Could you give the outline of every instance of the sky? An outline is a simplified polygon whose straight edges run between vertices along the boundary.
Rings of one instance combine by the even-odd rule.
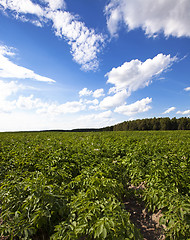
[[[85,0],[0,0],[0,131],[23,131],[57,129],[98,128],[112,125],[129,120],[158,117],[190,117],[190,0],[182,0]]]

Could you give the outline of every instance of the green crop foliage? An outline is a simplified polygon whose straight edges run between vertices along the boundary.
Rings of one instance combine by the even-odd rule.
[[[124,240],[131,239],[138,240],[143,239],[139,231],[130,220],[130,215],[126,210],[123,203],[134,194],[140,201],[144,200],[149,210],[154,211],[161,210],[163,215],[159,224],[164,224],[166,239],[183,240],[190,239],[190,131],[177,131],[157,132],[151,131],[149,132],[110,132],[76,133],[43,132],[37,133],[0,133],[0,209],[1,214],[0,235],[12,239],[42,239],[85,240],[102,239],[113,240],[117,239]],[[140,190],[131,189],[129,185],[137,186],[144,182],[144,188]]]

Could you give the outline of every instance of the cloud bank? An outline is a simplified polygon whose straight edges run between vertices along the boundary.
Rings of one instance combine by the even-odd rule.
[[[117,36],[120,26],[124,23],[127,27],[128,31],[133,30],[137,28],[141,28],[144,30],[145,34],[151,37],[158,35],[161,31],[166,37],[170,36],[179,37],[190,37],[190,24],[189,26],[190,18],[190,0],[166,0],[168,1],[159,0],[152,2],[152,0],[111,0],[105,8],[105,12],[107,19],[107,26],[109,31],[112,36]]]

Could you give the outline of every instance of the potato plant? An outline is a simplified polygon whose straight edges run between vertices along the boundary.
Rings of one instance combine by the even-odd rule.
[[[140,201],[144,200],[150,211],[162,210],[163,215],[159,223],[166,226],[166,239],[190,239],[190,174],[189,170],[190,164],[190,131],[179,131],[157,132],[151,131],[149,132],[105,132],[83,133],[36,132],[26,133],[0,133],[0,192],[1,214],[0,235],[12,239],[53,239],[73,240],[92,239],[106,239],[110,240],[119,239],[123,240],[130,239],[143,239],[139,231],[130,220],[130,214],[126,211],[123,202],[135,194]],[[133,185],[137,186],[143,182],[145,187],[139,191],[132,191],[129,186]]]

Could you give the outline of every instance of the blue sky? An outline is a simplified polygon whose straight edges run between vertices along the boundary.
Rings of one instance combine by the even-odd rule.
[[[152,4],[153,0],[95,0],[91,1],[87,0],[0,0],[0,131],[11,131],[53,129],[67,129],[109,126],[126,120],[159,117],[190,117],[190,112],[190,0],[158,0]]]

